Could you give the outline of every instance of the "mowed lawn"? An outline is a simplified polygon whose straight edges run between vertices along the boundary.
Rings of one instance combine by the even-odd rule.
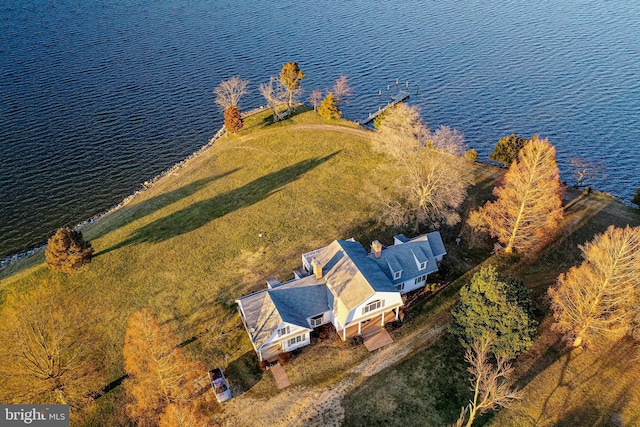
[[[123,375],[122,345],[128,319],[137,310],[147,306],[164,323],[170,324],[179,342],[198,337],[184,348],[187,354],[211,367],[230,367],[236,388],[251,389],[260,378],[256,359],[236,311],[234,300],[242,295],[265,288],[265,278],[276,276],[283,280],[293,278],[292,269],[300,267],[300,254],[325,245],[338,238],[360,237],[368,233],[372,217],[371,201],[364,189],[372,175],[386,160],[370,150],[370,132],[345,121],[325,121],[312,111],[306,111],[282,123],[271,124],[267,112],[248,118],[246,130],[237,135],[223,137],[204,153],[136,198],[128,205],[83,230],[84,236],[92,242],[97,254],[90,264],[70,276],[48,271],[41,254],[1,272],[0,289],[2,293],[23,292],[50,282],[61,284],[65,291],[60,297],[62,310],[66,304],[80,305],[93,320],[94,349],[102,361],[105,386]],[[81,417],[84,421],[117,424],[124,421],[121,387],[114,387]]]
[[[268,112],[251,116],[241,134],[223,137],[206,152],[134,199],[131,203],[82,231],[97,251],[93,262],[71,276],[48,271],[40,254],[0,272],[0,304],[13,292],[21,293],[51,283],[62,286],[61,303],[77,305],[91,317],[91,351],[99,356],[103,381],[95,388],[107,391],[83,413],[73,413],[73,424],[118,425],[129,423],[124,412],[124,395],[118,382],[123,376],[122,344],[128,319],[138,308],[147,307],[172,328],[188,355],[210,367],[223,367],[234,392],[262,398],[278,393],[271,375],[263,375],[235,308],[235,298],[265,288],[265,278],[290,279],[300,264],[300,254],[329,244],[333,239],[354,237],[366,247],[374,237],[389,243],[391,234],[375,222],[369,184],[382,169],[393,170],[393,164],[369,148],[373,133],[344,120],[325,121],[312,111],[305,111],[283,122],[272,124]],[[525,390],[525,398],[510,409],[480,419],[478,424],[505,425],[640,425],[640,356],[635,343],[627,340],[580,352],[566,353],[551,330],[546,291],[560,273],[580,262],[578,246],[611,225],[640,224],[640,214],[605,195],[568,190],[565,202],[567,213],[559,234],[535,262],[518,262],[489,256],[489,247],[468,247],[472,237],[465,226],[442,230],[448,251],[442,280],[455,282],[433,299],[416,301],[410,309],[407,324],[393,333],[397,340],[432,329],[447,319],[459,289],[472,273],[461,274],[479,264],[497,263],[504,272],[523,279],[532,291],[541,323],[539,338],[533,348],[516,360],[516,383]],[[415,343],[405,359],[372,377],[362,377],[344,399],[345,425],[443,425],[454,422],[470,395],[463,352],[454,338],[444,334],[438,339]],[[348,369],[369,355],[363,348],[331,342],[305,348],[286,368],[293,385],[328,387],[348,374]],[[498,172],[495,168],[475,165],[475,183],[464,210],[487,199]],[[207,411],[213,418],[222,408],[212,401]],[[453,243],[458,234],[464,238],[460,247]]]

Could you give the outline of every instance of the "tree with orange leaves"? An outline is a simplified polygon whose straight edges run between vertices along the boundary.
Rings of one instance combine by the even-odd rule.
[[[632,333],[638,318],[640,298],[640,227],[622,229],[611,226],[603,233],[597,236],[590,242],[581,247],[585,259],[580,266],[571,268],[567,273],[560,276],[555,286],[549,289],[555,320],[554,328],[572,342],[572,347],[578,347],[604,337],[617,338]]]
[[[505,253],[519,252],[523,253],[535,249],[545,243],[555,230],[563,216],[559,174],[555,156],[556,150],[547,139],[542,140],[535,135],[520,151],[518,160],[512,164],[505,176],[503,186],[494,189],[494,194],[497,198],[495,202],[490,202],[470,215],[469,223],[474,229],[487,232],[505,246]]]
[[[189,405],[197,392],[202,387],[205,369],[201,364],[189,361],[184,355],[181,348],[175,346],[175,339],[168,325],[161,326],[156,318],[146,307],[134,314],[130,320],[126,331],[123,352],[126,372],[129,378],[124,381],[124,388],[131,401],[126,408],[129,416],[141,425],[156,425],[161,415],[169,405]]]
[[[160,418],[159,427],[206,427],[209,425],[207,419],[191,405],[186,405],[170,404]]]

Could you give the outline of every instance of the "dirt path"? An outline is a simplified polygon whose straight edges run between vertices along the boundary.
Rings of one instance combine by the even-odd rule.
[[[225,405],[225,410],[217,420],[224,426],[253,426],[258,425],[281,426],[341,426],[345,415],[341,402],[344,397],[352,388],[366,379],[397,363],[432,344],[445,329],[448,322],[448,316],[444,316],[433,325],[417,330],[372,354],[352,369],[347,377],[330,387],[323,389],[316,387],[291,387],[268,399],[256,399],[242,395],[233,399]]]

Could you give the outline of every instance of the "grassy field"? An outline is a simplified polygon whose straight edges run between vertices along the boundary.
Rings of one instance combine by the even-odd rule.
[[[0,301],[5,302],[7,295],[53,284],[64,289],[59,296],[61,307],[70,302],[91,317],[91,351],[101,362],[101,380],[94,391],[107,391],[83,412],[73,414],[74,425],[127,425],[122,388],[118,385],[123,373],[122,346],[127,320],[136,310],[146,306],[172,328],[188,355],[210,367],[223,366],[235,393],[262,402],[280,395],[271,376],[257,369],[257,359],[236,312],[234,299],[263,288],[265,279],[274,276],[286,281],[300,264],[300,253],[326,245],[334,239],[354,237],[366,246],[374,237],[390,244],[391,232],[375,224],[367,185],[381,169],[392,169],[393,165],[370,149],[371,132],[343,120],[325,121],[312,111],[303,111],[288,120],[273,124],[268,113],[251,116],[240,134],[221,138],[214,146],[118,210],[82,231],[97,251],[92,263],[71,276],[48,271],[40,254],[0,272]],[[442,425],[454,421],[469,395],[462,349],[446,333],[436,340],[413,338],[446,322],[459,289],[481,263],[497,263],[510,274],[522,278],[533,291],[541,324],[541,339],[516,362],[518,384],[527,394],[523,401],[493,418],[480,419],[494,425],[583,425],[575,420],[587,420],[586,425],[605,425],[617,416],[628,425],[638,424],[640,366],[635,345],[626,341],[596,350],[566,354],[550,330],[545,291],[559,274],[580,261],[577,247],[611,224],[639,224],[640,215],[606,195],[568,190],[565,203],[568,212],[558,236],[536,262],[490,258],[490,246],[471,246],[474,237],[465,226],[442,230],[448,251],[440,281],[451,284],[434,298],[423,298],[412,304],[406,325],[394,332],[395,341],[412,340],[403,360],[373,376],[355,378],[342,403],[345,425]],[[306,348],[285,367],[294,388],[330,388],[347,377],[350,368],[371,356],[361,347],[353,348],[332,340]],[[465,211],[488,198],[500,169],[471,164],[476,182],[465,205]],[[209,415],[231,411],[211,402]],[[460,247],[453,242],[458,234],[464,239]],[[0,390],[0,401],[11,400]],[[9,366],[3,354],[0,367]]]
[[[128,205],[83,230],[85,237],[92,242],[97,254],[90,265],[70,276],[49,271],[43,263],[42,253],[0,272],[0,291],[5,295],[56,282],[66,291],[60,297],[62,307],[67,300],[81,305],[94,320],[92,333],[101,338],[92,349],[102,361],[105,386],[123,375],[122,344],[128,319],[138,309],[147,306],[165,323],[170,324],[180,342],[199,337],[185,347],[185,352],[209,366],[228,368],[235,387],[268,396],[272,388],[264,380],[256,387],[263,374],[255,369],[257,361],[236,313],[234,299],[250,292],[262,289],[266,278],[276,276],[284,280],[292,277],[292,270],[299,267],[301,253],[325,245],[335,238],[360,237],[371,232],[370,200],[361,191],[370,176],[386,160],[369,149],[369,133],[346,121],[325,121],[312,111],[301,113],[284,122],[272,124],[266,112],[249,118],[242,134],[223,137],[210,149],[173,174],[162,179]],[[121,387],[116,388],[97,400],[87,413],[74,419],[115,425],[125,422],[121,409]]]

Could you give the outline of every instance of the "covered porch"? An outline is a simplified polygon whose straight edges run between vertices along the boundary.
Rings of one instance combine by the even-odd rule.
[[[394,309],[394,310],[381,313],[372,318],[347,327],[338,333],[343,340],[346,340],[357,335],[361,335],[365,338],[375,333],[379,330],[384,329],[385,324],[398,320],[399,307]]]

